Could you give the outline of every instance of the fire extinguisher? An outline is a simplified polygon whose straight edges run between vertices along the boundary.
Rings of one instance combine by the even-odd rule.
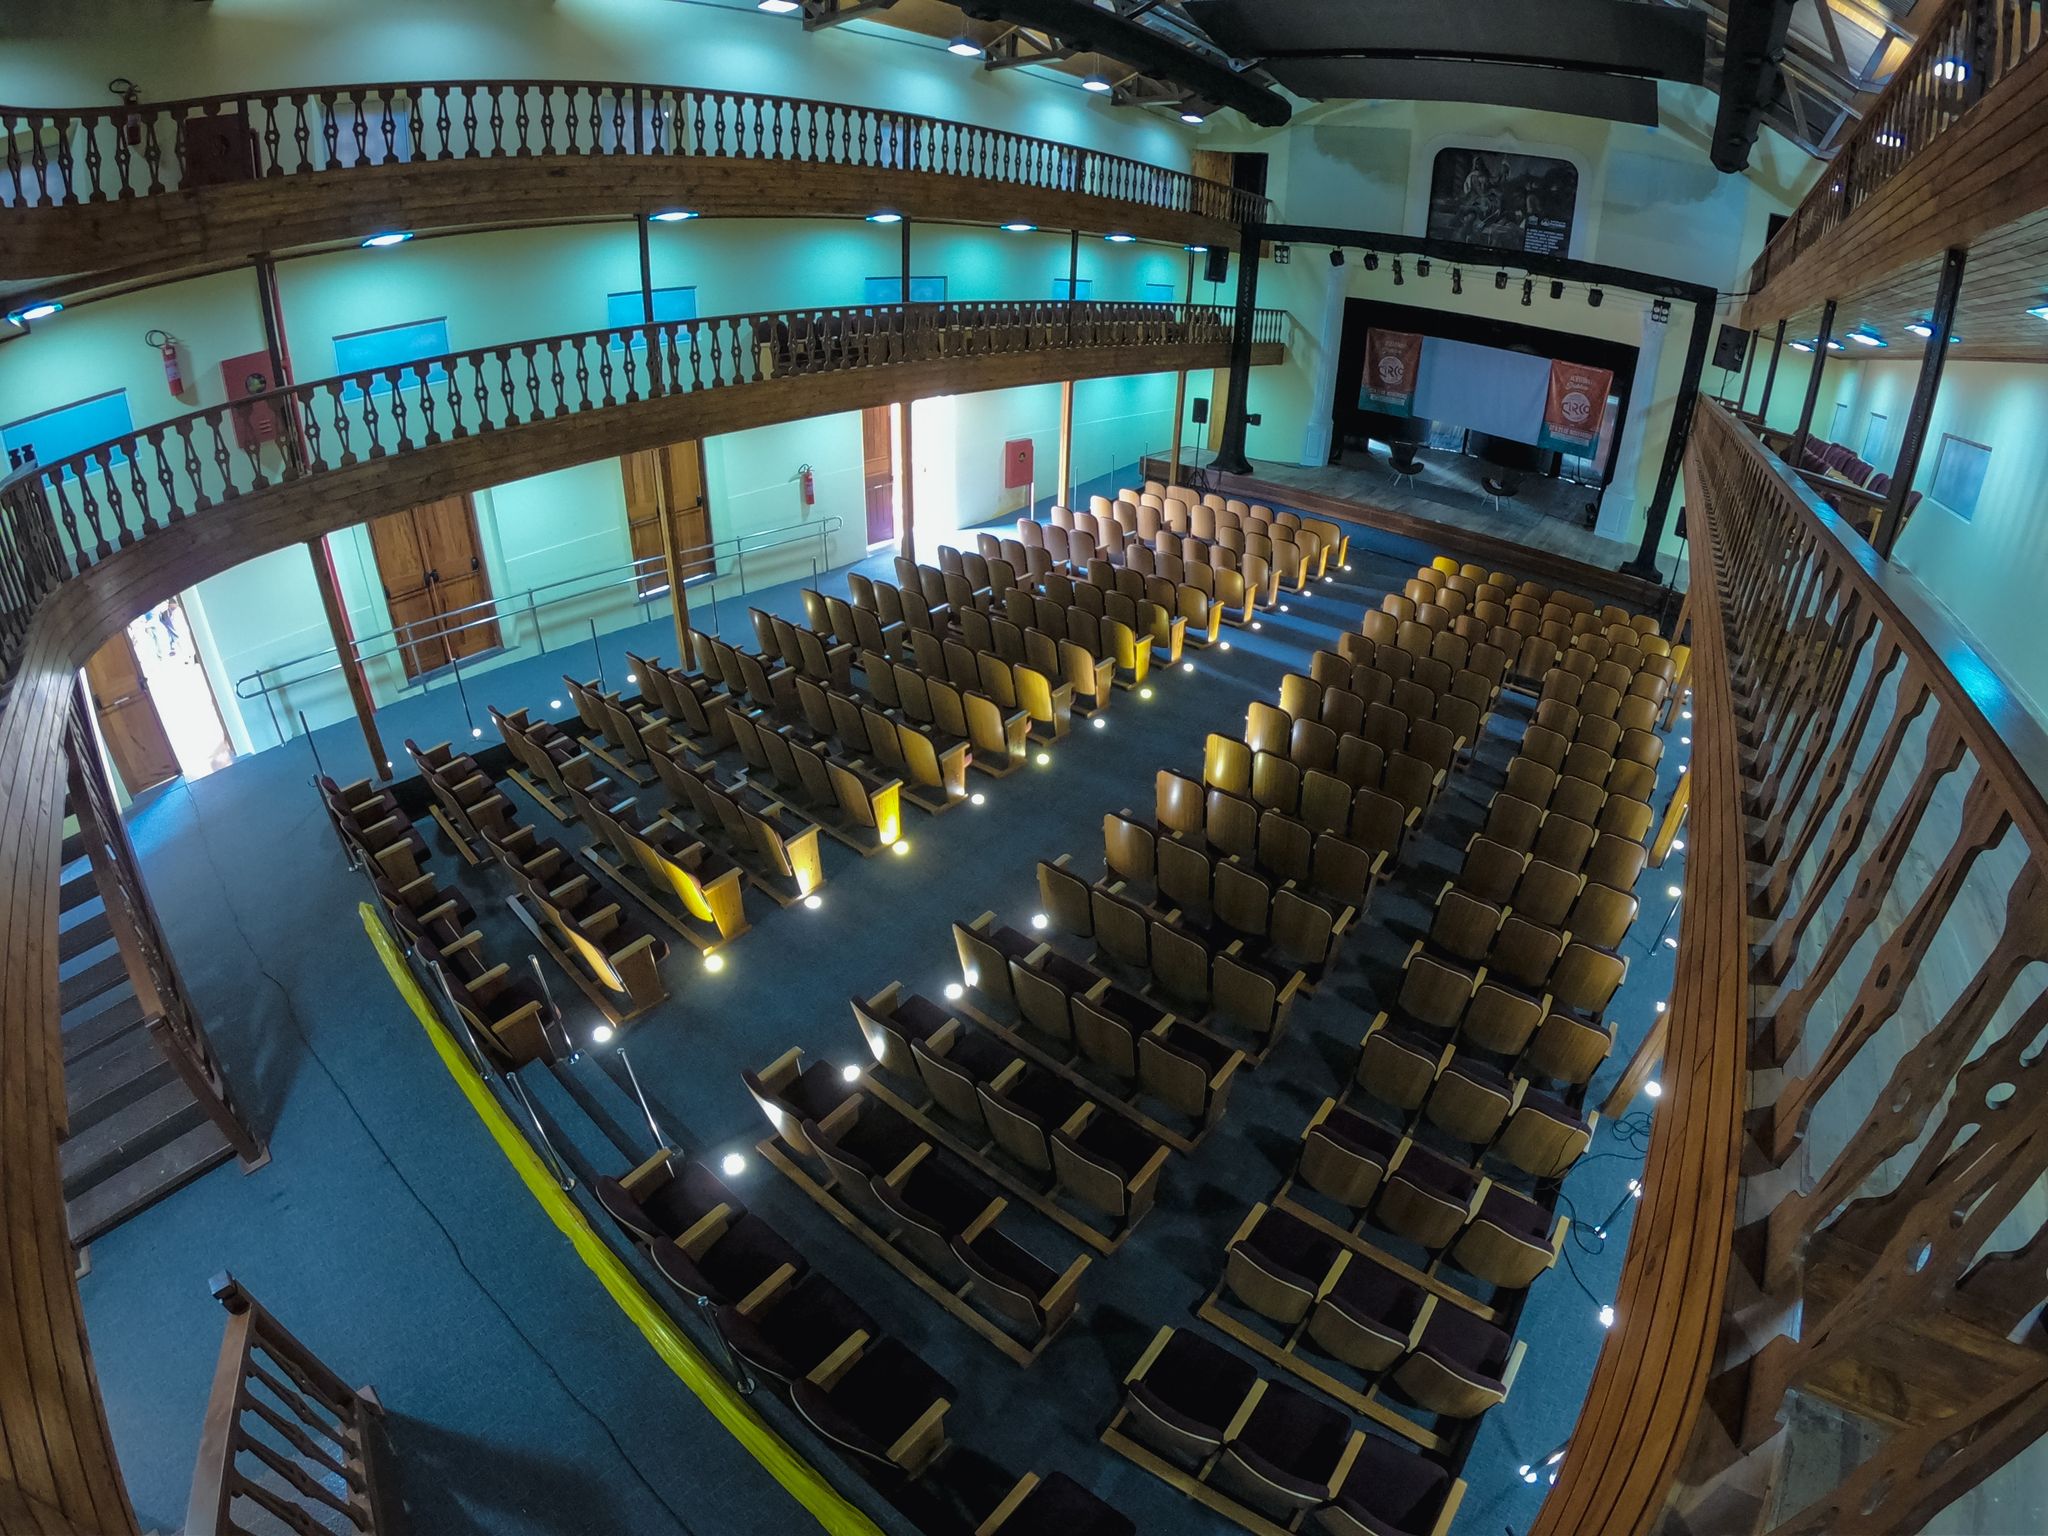
[[[146,343],[157,348],[163,366],[167,388],[173,396],[182,399],[186,390],[180,345],[176,339],[167,332],[154,329],[145,334]]]
[[[815,477],[811,466],[807,463],[800,466],[797,474],[800,490],[801,503],[806,509],[816,505]]]

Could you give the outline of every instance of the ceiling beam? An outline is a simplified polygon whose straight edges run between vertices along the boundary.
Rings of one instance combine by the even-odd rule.
[[[1719,171],[1732,174],[1746,169],[1767,109],[1777,101],[1785,86],[1780,73],[1795,0],[1729,0],[1726,51],[1711,159]],[[1792,96],[1794,115],[1801,121],[1802,135],[1807,136],[1796,92]]]

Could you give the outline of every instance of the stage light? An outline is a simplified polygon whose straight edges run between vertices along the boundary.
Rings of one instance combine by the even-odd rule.
[[[6,317],[10,323],[20,326],[28,322],[47,318],[63,310],[64,306],[61,301],[42,301],[8,313]]]
[[[1524,277],[1521,289],[1521,303],[1523,307],[1529,307],[1532,301],[1533,291],[1533,278]]]
[[[1106,93],[1112,90],[1112,84],[1105,76],[1098,74],[1093,74],[1084,79],[1082,83],[1084,89],[1093,93]]]
[[[1603,1329],[1611,1329],[1615,1323],[1616,1317],[1615,1310],[1612,1305],[1603,1305],[1598,1311],[1598,1320]]]
[[[1138,695],[1141,700],[1150,700],[1153,696],[1153,689],[1149,686],[1141,686],[1138,690]]]
[[[1425,278],[1431,276],[1431,263],[1427,257],[1419,258],[1416,265],[1418,277]]]
[[[1035,232],[1038,227],[1034,224],[1021,221],[1004,222],[1000,227],[1003,231],[1016,233]]]
[[[1604,295],[1602,290],[1596,287],[1589,290],[1588,295],[1589,307],[1599,308],[1603,301]]]
[[[657,210],[648,216],[650,222],[667,223],[676,223],[695,219],[700,216],[697,211],[680,208]]]
[[[1041,751],[1034,755],[1034,762],[1036,766],[1044,767],[1050,765],[1051,761],[1049,753]]]
[[[982,47],[970,38],[963,36],[954,38],[947,46],[947,52],[959,57],[980,59],[983,53]]]
[[[1043,912],[1032,915],[1031,926],[1036,930],[1043,930],[1047,927],[1049,919]]]
[[[1654,323],[1661,324],[1668,323],[1671,311],[1671,306],[1668,300],[1659,298],[1653,301],[1651,309],[1651,319]]]
[[[959,1000],[964,994],[964,989],[960,983],[948,983],[944,989],[944,995],[947,1000]]]
[[[1451,292],[1455,295],[1462,295],[1462,270],[1454,267],[1452,275]]]
[[[1554,301],[1561,300],[1564,294],[1564,283],[1560,280],[1553,279],[1549,287],[1550,298]]]
[[[1343,267],[1345,259],[1344,254],[1341,248],[1333,248],[1329,254],[1329,260],[1332,267]]]
[[[1091,728],[1100,729],[1106,728],[1107,721],[1105,717],[1098,713],[1090,719]]]
[[[1495,286],[1497,291],[1503,291],[1507,288],[1509,279],[1505,270],[1497,270],[1495,277]]]
[[[1399,287],[1404,284],[1404,279],[1401,260],[1398,256],[1393,259],[1392,271],[1394,284]]]
[[[1666,1012],[1668,1008],[1668,1002],[1661,1000],[1655,1004],[1655,1010],[1658,1014],[1662,1014]]]
[[[1363,258],[1363,268],[1369,272],[1378,270],[1379,265],[1379,259],[1376,252],[1368,251]]]
[[[899,857],[908,855],[910,851],[910,844],[906,840],[900,839],[891,844],[892,854]]]
[[[387,248],[399,245],[413,239],[412,231],[392,231],[375,234],[362,240],[360,244],[362,248]]]
[[[483,733],[480,727],[472,727],[471,734],[473,739],[481,738]]]
[[[1663,1091],[1660,1081],[1653,1079],[1645,1083],[1644,1088],[1645,1095],[1654,1100],[1661,1098]]]
[[[892,225],[902,222],[903,216],[898,212],[887,210],[879,210],[866,216],[866,221],[884,225]]]

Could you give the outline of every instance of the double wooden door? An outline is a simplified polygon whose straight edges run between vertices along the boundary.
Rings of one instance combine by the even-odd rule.
[[[708,509],[705,497],[701,445],[694,440],[620,456],[632,554],[636,562],[652,560],[637,577],[642,596],[666,590],[669,580],[663,557],[662,520],[666,515],[681,580],[714,570]]]
[[[131,797],[180,775],[181,767],[129,635],[125,629],[109,638],[85,665],[87,682],[109,756]]]
[[[892,418],[890,406],[865,408],[862,418],[863,460],[866,518],[866,542],[871,546],[892,541],[896,537]]]
[[[481,548],[473,506],[468,495],[459,495],[376,518],[370,524],[372,547],[406,677],[413,678],[500,645],[500,629],[487,603],[493,594]]]

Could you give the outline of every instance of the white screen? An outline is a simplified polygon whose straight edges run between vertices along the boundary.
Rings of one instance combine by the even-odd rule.
[[[1547,396],[1551,364],[1549,359],[1463,342],[1427,336],[1423,343],[1413,410],[1417,416],[1458,425],[1514,441],[1534,444],[1540,433]]]

